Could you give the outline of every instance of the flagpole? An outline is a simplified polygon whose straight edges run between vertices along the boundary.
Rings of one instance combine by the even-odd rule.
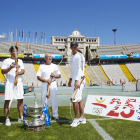
[[[23,41],[23,29],[22,31],[22,43]]]
[[[36,45],[37,43],[37,31],[36,33]]]
[[[27,42],[27,29],[26,31],[26,44]]]
[[[44,41],[45,39],[45,31],[44,33]]]
[[[41,34],[42,41],[42,45],[43,43],[43,32],[41,33],[42,35]]]
[[[24,41],[24,29],[23,31],[23,43]]]
[[[46,43],[46,31],[45,33],[45,45]]]
[[[33,32],[33,44],[34,42],[34,30]]]
[[[10,27],[9,29],[9,42],[10,40]]]
[[[12,36],[14,42],[14,37],[13,28],[12,30]]]
[[[30,42],[30,30],[29,32],[29,44]]]
[[[20,29],[19,31],[19,44],[20,42]]]
[[[16,42],[17,40],[17,28],[16,30]]]

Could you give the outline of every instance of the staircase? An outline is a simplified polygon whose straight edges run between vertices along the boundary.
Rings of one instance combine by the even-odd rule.
[[[137,83],[137,82],[128,69],[124,63],[120,63],[119,65],[121,68],[124,74],[130,82],[133,82]]]
[[[100,78],[100,85],[102,85],[106,86],[107,85],[107,81],[100,68],[100,65],[96,65],[94,66],[90,66],[95,72],[98,77],[99,80]]]
[[[108,80],[109,81],[110,81],[108,77],[104,71],[101,65],[99,65],[99,67],[102,73],[106,80],[106,84]],[[110,85],[114,85],[112,83],[112,81]]]

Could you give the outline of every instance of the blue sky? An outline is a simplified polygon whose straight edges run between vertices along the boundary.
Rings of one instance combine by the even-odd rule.
[[[25,33],[27,29],[28,38],[29,36],[29,31],[31,31],[31,43],[32,39],[33,30],[38,33],[37,38],[38,43],[42,43],[41,36],[41,32],[46,32],[46,42],[51,44],[51,36],[64,36],[62,37],[69,36],[76,28],[86,37],[100,37],[100,44],[114,44],[114,34],[111,29],[117,29],[116,34],[116,43],[119,44],[140,43],[140,0],[84,0],[86,1],[80,0],[47,0],[12,0],[14,1],[8,0],[0,1],[0,2],[0,34],[7,33],[7,39],[0,39],[1,40],[8,40],[9,33],[9,29],[14,31],[14,41],[15,39],[16,28],[21,33],[23,29]],[[25,37],[24,40],[25,43]]]

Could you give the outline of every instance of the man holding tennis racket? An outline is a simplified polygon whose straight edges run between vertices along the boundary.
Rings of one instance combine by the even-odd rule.
[[[18,121],[19,122],[23,121],[23,97],[24,99],[23,94],[24,94],[22,82],[22,76],[25,72],[23,63],[21,59],[18,59],[18,66],[15,63],[15,51],[13,46],[11,47],[10,47],[9,51],[11,55],[11,58],[8,58],[3,61],[1,69],[2,70],[2,74],[6,74],[6,78],[5,93],[5,101],[4,108],[5,120],[6,118],[5,124],[6,126],[10,126],[11,125],[10,120],[8,117],[9,111],[9,105],[10,101],[12,98],[14,90],[15,85],[14,84],[15,76],[18,75],[17,90],[16,89],[14,99],[17,99],[18,102],[17,107],[19,112],[19,116]],[[18,55],[18,48],[19,47],[15,46],[17,53]],[[16,68],[18,67],[18,71],[16,73]]]
[[[84,105],[82,99],[82,91],[85,84],[84,75],[85,58],[84,57],[81,53],[78,52],[78,43],[76,41],[72,41],[74,42],[71,42],[71,46],[70,47],[72,51],[72,55],[73,54],[70,59],[71,72],[71,76],[69,80],[68,86],[71,87],[71,85],[73,90],[72,97],[71,101],[73,102],[73,106],[75,115],[75,118],[70,126],[72,127],[76,127],[77,126],[81,123],[84,124],[86,123],[86,119],[84,117]],[[80,119],[79,116],[79,109],[80,111]]]
[[[42,81],[41,90],[41,101],[43,106],[45,102],[47,105],[47,96],[46,98],[48,88],[49,88],[50,94],[52,105],[53,117],[55,120],[59,120],[58,115],[58,109],[57,92],[57,86],[56,79],[61,77],[61,74],[59,70],[57,65],[52,63],[52,58],[51,54],[47,53],[45,56],[46,63],[41,65],[40,65],[39,69],[37,73],[37,76],[38,80]],[[44,117],[44,115],[42,115],[41,118],[42,120]],[[48,85],[49,83],[49,87]]]

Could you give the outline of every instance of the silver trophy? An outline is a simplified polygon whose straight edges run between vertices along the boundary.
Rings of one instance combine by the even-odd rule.
[[[42,110],[43,106],[37,104],[36,94],[34,94],[35,96],[34,104],[28,107],[27,108],[27,114],[25,115],[32,117],[32,120],[30,122],[27,120],[25,120],[25,123],[27,127],[25,128],[29,131],[38,132],[44,130],[45,128],[45,121],[40,120],[40,116],[42,115]]]

